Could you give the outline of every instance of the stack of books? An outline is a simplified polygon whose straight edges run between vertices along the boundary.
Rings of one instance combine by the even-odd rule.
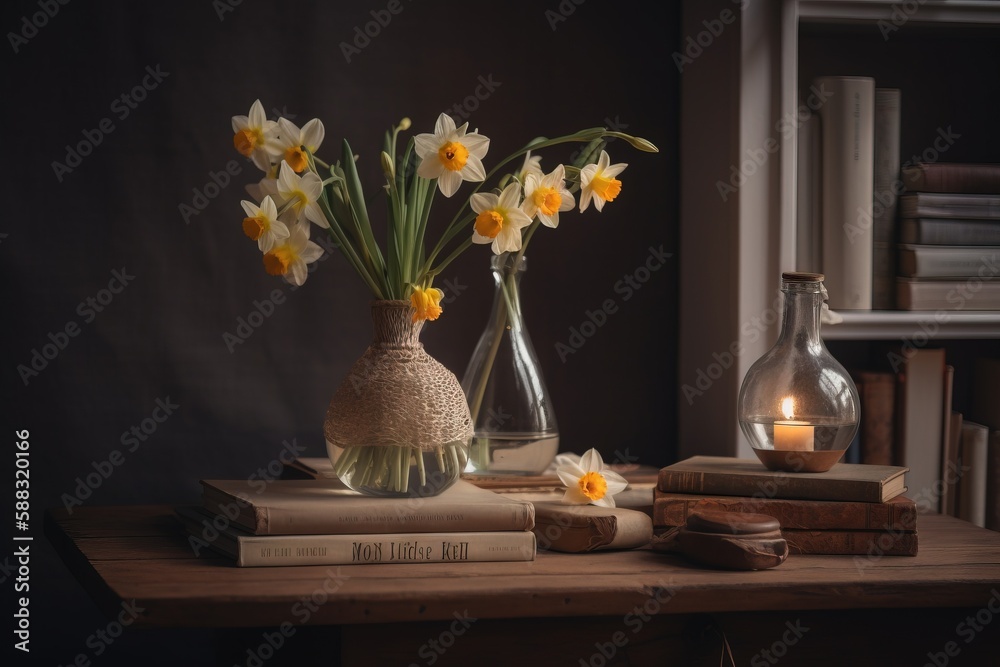
[[[935,163],[906,166],[901,171],[901,179],[907,191],[899,200],[899,227],[897,305],[902,310],[1000,310],[1000,164]]]
[[[177,510],[189,533],[189,542],[196,553],[209,548],[233,559],[241,567],[265,566],[507,561],[530,561],[535,559],[534,508],[531,503],[499,495],[461,480],[438,496],[419,498],[377,498],[360,495],[332,479],[277,480],[252,484],[244,480],[203,480],[202,505]]]
[[[873,557],[900,555],[916,556],[918,544],[916,503],[904,496],[906,467],[839,463],[825,473],[787,473],[767,470],[759,461],[724,457],[696,456],[661,469],[654,497],[654,527],[664,529],[684,525],[688,516],[697,509],[764,514],[778,519],[791,553],[853,555]]]

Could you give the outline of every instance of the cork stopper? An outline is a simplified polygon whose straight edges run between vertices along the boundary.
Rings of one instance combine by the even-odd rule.
[[[783,272],[781,277],[784,282],[823,282],[825,278],[824,274],[804,272]]]

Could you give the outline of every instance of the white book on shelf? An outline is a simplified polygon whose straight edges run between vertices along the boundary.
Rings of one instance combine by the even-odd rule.
[[[986,526],[986,503],[989,429],[984,425],[969,421],[963,421],[960,450],[961,476],[959,483],[959,518],[981,527]]]
[[[899,422],[896,429],[897,439],[896,464],[908,467],[907,480],[907,493],[917,504],[919,511],[939,512],[940,508],[940,496],[941,462],[943,446],[943,415],[946,373],[945,349],[915,349],[904,357],[899,377]]]
[[[821,153],[821,124],[818,116],[813,115],[803,122],[798,128],[797,159],[797,186],[798,190],[796,204],[797,231],[796,236],[796,270],[817,273],[822,272],[821,235],[821,214],[822,172],[820,163]]]
[[[868,77],[831,76],[817,79],[815,84],[831,94],[820,110],[822,126],[822,269],[829,294],[830,309],[867,310],[872,309],[872,267],[873,239],[872,211],[874,179],[874,111],[875,81]]]

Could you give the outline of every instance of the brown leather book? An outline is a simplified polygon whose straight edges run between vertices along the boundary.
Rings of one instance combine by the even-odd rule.
[[[864,371],[855,371],[861,402],[860,443],[861,447],[861,463],[877,465],[893,465],[893,459],[896,387],[896,377],[892,372]]]
[[[652,521],[648,515],[639,511],[621,508],[607,508],[588,505],[565,505],[553,502],[536,502],[534,531],[539,552],[548,550],[572,553],[580,553],[601,550],[637,548],[649,544],[653,534]]]
[[[796,530],[792,529],[783,529],[782,534],[788,545],[790,554],[834,555],[883,556],[916,556],[918,549],[918,532],[887,531]]]
[[[654,494],[653,520],[656,527],[670,527],[683,525],[693,512],[707,510],[769,515],[777,519],[783,528],[810,530],[882,530],[915,531],[917,523],[916,503],[904,496],[898,496],[884,503],[796,500],[725,496],[705,496],[664,492],[656,490]]]
[[[790,498],[820,500],[883,502],[902,494],[906,490],[905,467],[839,463],[825,472],[817,473],[772,471],[765,468],[758,460],[711,456],[695,456],[660,469],[657,487],[662,491],[706,495],[750,496],[756,498]]]
[[[919,163],[902,169],[902,180],[908,192],[968,193],[975,194],[985,194],[1000,193],[1000,164],[944,163]]]

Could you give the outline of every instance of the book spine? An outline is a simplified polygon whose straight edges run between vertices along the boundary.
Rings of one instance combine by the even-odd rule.
[[[873,226],[873,278],[872,309],[890,309],[894,308],[895,294],[894,286],[895,268],[894,263],[895,225],[897,209],[897,197],[903,186],[900,180],[900,89],[877,88],[874,97],[874,176],[872,214]]]
[[[831,309],[872,309],[872,262],[873,242],[872,215],[874,168],[874,79],[862,77],[826,77],[816,81],[833,93],[820,111],[822,123],[822,247],[823,269]]]
[[[818,116],[811,116],[799,126],[798,140],[797,181],[798,186],[796,250],[797,266],[802,271],[819,273],[822,269],[821,235],[822,225],[821,197],[822,189],[822,172],[820,162],[821,126]]]
[[[988,246],[936,246],[906,245],[899,248],[899,268],[901,276],[923,278],[974,277],[1000,274],[1000,247]]]
[[[958,280],[941,280],[897,279],[897,302],[900,309],[913,311],[934,310],[1000,310],[1000,280],[980,281],[970,278]]]
[[[986,527],[986,500],[989,430],[983,425],[965,420],[963,427],[961,446],[961,464],[963,473],[959,483],[959,518],[981,527]]]
[[[1000,165],[941,163],[919,164],[903,170],[905,186],[912,191],[943,193],[961,193],[984,194],[1000,193]]]
[[[744,498],[704,497],[685,498],[658,493],[654,501],[654,525],[661,527],[683,526],[692,512],[705,510],[765,514],[776,518],[783,527],[800,529],[825,530],[885,530],[912,531],[916,529],[916,508],[913,502],[874,503],[815,501],[755,500]]]
[[[861,462],[865,464],[884,465],[893,465],[894,422],[896,382],[893,374],[889,372],[862,372],[857,375],[860,381],[858,385],[861,396]]]
[[[988,448],[986,472],[986,496],[985,527],[994,531],[1000,531],[1000,430],[995,430],[990,432]]]
[[[871,502],[882,503],[882,483],[850,480],[823,479],[821,483],[811,475],[804,476],[793,473],[778,475],[762,475],[746,474],[732,475],[677,471],[661,469],[657,488],[664,492],[706,495],[746,496],[756,499],[769,498]]]
[[[508,531],[510,532],[422,533],[387,535],[296,535],[239,537],[237,563],[241,567],[402,563],[442,563],[467,562],[532,561],[535,555],[535,535],[529,531]]]
[[[908,218],[949,218],[1000,219],[1000,197],[980,195],[923,193],[903,194],[899,199],[899,215]]]
[[[916,556],[918,549],[917,532],[887,531],[792,530],[783,529],[782,534],[787,543],[791,554],[885,556]]]
[[[313,508],[289,510],[269,508],[266,522],[259,524],[254,532],[259,535],[314,534],[358,534],[403,533],[516,531],[530,531],[534,524],[534,512],[530,503],[509,504],[471,503],[452,509],[431,508],[426,509],[384,505],[379,508],[377,501],[371,509],[352,509],[350,515],[334,514],[326,510]]]
[[[900,230],[900,243],[915,245],[982,245],[986,246],[993,245],[1000,246],[1000,222],[988,220],[952,220],[928,218],[903,219]]]

